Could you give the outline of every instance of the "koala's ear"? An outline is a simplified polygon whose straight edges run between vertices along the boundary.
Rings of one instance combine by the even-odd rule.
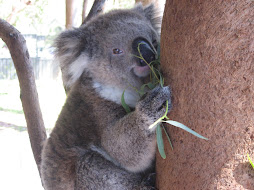
[[[155,8],[154,4],[151,4],[149,5],[145,7],[144,6],[144,11],[145,15],[148,19],[148,20],[152,21],[155,16]]]
[[[80,41],[79,32],[77,29],[70,29],[72,30],[67,30],[61,33],[56,39],[54,43],[56,57],[61,56],[59,57],[63,56],[68,59],[72,59],[72,57],[76,57],[78,53],[78,49]]]
[[[55,62],[60,68],[62,72],[62,77],[65,88],[68,89],[74,84],[82,74],[84,70],[87,65],[88,56],[86,56],[84,52],[85,46],[87,44],[83,34],[83,33],[85,33],[78,28],[77,29],[73,29],[62,32],[56,39],[54,44],[55,50]]]
[[[137,3],[135,7],[134,8],[135,11],[142,14],[149,20],[156,31],[160,34],[162,18],[162,16],[159,9],[157,11],[155,5],[153,3],[147,6],[143,7],[142,3]]]

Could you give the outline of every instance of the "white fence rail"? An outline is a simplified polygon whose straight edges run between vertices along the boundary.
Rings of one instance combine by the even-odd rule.
[[[46,78],[48,79],[53,78],[54,74],[52,73],[54,72],[52,66],[52,48],[50,48],[51,40],[52,42],[52,37],[48,36],[42,36],[34,34],[26,34],[24,35],[31,59],[31,61],[34,71],[35,78],[38,80],[39,79]],[[17,79],[17,75],[14,66],[13,62],[10,56],[9,51],[6,45],[0,40],[0,79]]]

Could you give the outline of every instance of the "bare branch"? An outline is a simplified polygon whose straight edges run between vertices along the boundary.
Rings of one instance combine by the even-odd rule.
[[[84,0],[83,3],[82,16],[82,24],[84,22],[87,9],[88,1],[89,0]]]
[[[104,4],[106,0],[95,0],[93,5],[88,15],[85,19],[83,23],[81,24],[85,24],[93,17],[94,17],[103,11],[104,5]]]
[[[27,127],[32,148],[34,156],[38,169],[39,169],[41,161],[41,154],[43,143],[46,138],[46,133],[39,104],[34,75],[32,66],[30,61],[30,57],[27,49],[25,40],[21,33],[7,22],[1,19],[0,20],[0,38],[5,42],[8,47],[15,66],[19,81],[21,91],[20,96],[22,103],[23,109],[25,114],[25,118],[27,123]]]

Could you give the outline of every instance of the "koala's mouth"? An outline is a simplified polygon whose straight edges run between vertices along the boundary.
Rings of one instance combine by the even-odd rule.
[[[145,77],[149,75],[150,71],[150,67],[147,65],[143,66],[135,66],[133,69],[135,75],[139,77]]]

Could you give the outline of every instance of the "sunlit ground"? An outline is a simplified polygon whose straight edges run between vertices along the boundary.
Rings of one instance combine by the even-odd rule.
[[[0,190],[42,190],[39,174],[33,157],[27,132],[26,125],[22,109],[21,103],[19,98],[20,94],[19,86],[17,80],[0,80],[0,153]],[[65,100],[65,94],[60,81],[51,80],[45,81],[37,81],[38,92],[43,116],[44,118],[45,126],[49,132],[52,127],[53,127],[63,104]]]

